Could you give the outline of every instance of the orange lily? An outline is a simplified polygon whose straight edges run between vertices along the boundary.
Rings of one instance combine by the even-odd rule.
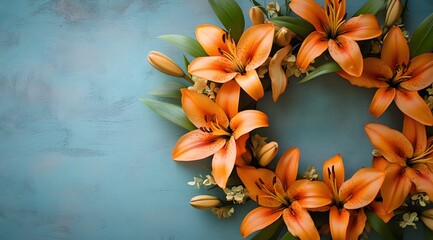
[[[323,168],[324,181],[333,195],[333,205],[330,210],[329,219],[331,234],[333,239],[357,239],[362,232],[365,226],[366,218],[363,208],[371,203],[377,195],[381,187],[385,177],[384,171],[372,168],[363,168],[359,170],[348,180],[344,182],[344,167],[342,159],[340,155],[336,155],[324,163]]]
[[[381,156],[373,158],[373,166],[386,170],[386,176],[381,191],[385,211],[390,212],[400,207],[410,192],[426,192],[431,199],[433,196],[433,143],[432,139],[427,140],[425,126],[405,115],[404,120],[403,129],[402,133],[381,124],[371,123],[366,125],[365,130],[373,146],[380,152]]]
[[[311,62],[317,57],[321,55],[327,48],[331,56],[347,74],[354,76],[360,76],[363,70],[362,55],[359,46],[355,41],[371,39],[380,36],[382,32],[375,16],[370,14],[366,14],[351,18],[346,21],[346,0],[325,0],[324,9],[317,3],[313,0],[292,0],[289,4],[290,8],[298,15],[309,22],[314,26],[315,30],[305,38],[297,55],[297,65],[301,70],[305,71]]]
[[[223,83],[235,79],[242,89],[256,101],[265,95],[262,84],[256,70],[260,66],[266,61],[270,53],[272,47],[274,32],[274,26],[271,24],[261,24],[252,26],[243,33],[237,45],[227,32],[216,26],[206,24],[196,27],[196,38],[209,55],[208,57],[198,57],[191,62],[188,68],[190,74],[216,82]]]
[[[238,167],[237,172],[240,178],[246,187],[252,200],[256,201],[260,206],[248,213],[242,222],[240,228],[242,236],[246,237],[255,231],[262,229],[276,221],[282,216],[287,227],[290,232],[301,239],[320,239],[319,234],[310,215],[307,210],[320,208],[331,203],[331,195],[323,182],[306,180],[296,180],[298,168],[300,152],[298,148],[291,148],[282,156],[277,165],[275,173],[267,169],[262,168],[258,169],[251,167]]]
[[[378,88],[372,100],[369,112],[377,118],[386,110],[393,100],[394,100],[398,108],[405,114],[419,122],[425,125],[433,125],[433,116],[428,106],[423,99],[419,96],[418,91],[425,88],[433,83],[433,53],[427,53],[417,56],[410,60],[409,49],[406,40],[399,27],[393,27],[385,37],[380,59],[376,58],[368,58],[364,59],[364,70],[360,77],[354,77],[344,73],[338,73],[343,77],[347,79],[351,84],[363,87],[372,88]]]
[[[212,101],[206,96],[195,91],[186,89],[181,89],[182,97],[182,106],[188,119],[198,128],[182,136],[175,145],[172,155],[174,160],[183,161],[189,161],[202,159],[207,157],[213,155],[212,166],[212,174],[216,182],[221,188],[225,188],[229,176],[233,169],[237,158],[241,153],[238,149],[245,149],[245,143],[248,137],[248,133],[254,129],[268,126],[268,119],[265,113],[255,110],[247,110],[237,113],[237,103],[235,107],[233,102],[228,103],[232,98],[228,95],[234,95],[239,92],[239,88],[233,91],[226,89],[236,89],[237,84],[230,81],[227,85],[222,87],[223,93],[218,93],[216,102]]]

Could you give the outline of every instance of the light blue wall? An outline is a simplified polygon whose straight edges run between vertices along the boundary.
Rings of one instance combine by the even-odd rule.
[[[220,220],[208,212],[189,208],[189,199],[195,195],[206,193],[185,184],[195,176],[209,173],[209,161],[183,164],[171,161],[171,149],[183,130],[159,118],[138,100],[142,97],[151,97],[147,93],[169,78],[157,72],[147,64],[146,55],[151,50],[163,51],[181,64],[182,53],[158,39],[159,35],[177,33],[193,36],[195,26],[202,23],[219,23],[205,0],[75,0],[20,0],[0,0],[0,239],[24,240],[39,239],[187,239],[240,239],[239,223],[253,204],[238,211],[230,220]],[[320,166],[327,158],[341,152],[350,176],[357,168],[369,165],[371,148],[363,132],[363,124],[372,121],[389,123],[398,128],[401,124],[398,112],[393,109],[378,120],[366,114],[373,91],[352,87],[343,80],[333,75],[301,85],[292,80],[288,90],[276,105],[268,97],[258,106],[269,114],[271,127],[262,133],[280,142],[281,151],[294,145],[301,148],[301,171],[308,165]],[[409,28],[413,30],[420,20],[433,11],[432,0],[411,1]],[[349,1],[350,14],[365,1]],[[243,0],[240,3],[246,12],[251,2]]]

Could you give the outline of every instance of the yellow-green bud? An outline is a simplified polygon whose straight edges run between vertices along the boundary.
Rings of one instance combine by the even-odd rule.
[[[149,54],[147,59],[150,64],[155,68],[161,72],[166,74],[169,75],[177,77],[184,77],[184,73],[182,69],[172,60],[167,56],[159,52],[155,51],[151,51]]]
[[[264,20],[264,15],[262,11],[259,7],[255,6],[254,6],[250,8],[249,13],[250,18],[253,25],[262,24],[264,23],[265,19]]]
[[[391,27],[400,17],[402,13],[403,8],[402,5],[401,0],[389,0],[388,3],[386,15],[385,19],[385,23],[386,27]]]
[[[426,210],[422,212],[420,217],[421,219],[427,227],[431,230],[433,230],[433,208]]]
[[[211,209],[218,206],[221,202],[217,197],[209,195],[200,195],[193,197],[190,201],[190,205],[195,208],[200,210]]]
[[[261,148],[259,153],[258,160],[259,165],[263,167],[266,166],[274,159],[278,152],[278,143],[274,141],[268,143]]]
[[[276,32],[274,40],[276,44],[282,47],[289,45],[292,38],[292,34],[290,30],[285,27],[282,27]]]

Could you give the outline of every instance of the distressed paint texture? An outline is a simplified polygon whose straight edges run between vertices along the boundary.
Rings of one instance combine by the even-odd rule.
[[[208,212],[195,210],[189,207],[189,199],[196,194],[204,194],[205,190],[195,190],[186,184],[193,176],[209,174],[209,161],[181,164],[171,161],[171,148],[184,131],[159,118],[139,102],[140,97],[149,97],[148,92],[169,78],[155,71],[146,62],[146,54],[152,50],[162,51],[181,63],[183,54],[156,37],[163,34],[176,33],[193,36],[195,26],[202,23],[218,23],[206,1],[198,0],[37,0],[0,0],[0,232],[0,239],[162,239],[240,239],[239,224],[245,214],[253,205],[239,211],[229,220],[219,220]],[[302,170],[308,163],[320,166],[325,159],[340,151],[351,164],[350,174],[357,168],[369,164],[371,147],[362,132],[362,124],[374,120],[366,113],[372,92],[351,87],[340,78],[329,77],[300,86],[293,84],[276,106],[268,96],[259,107],[270,113],[272,127],[262,132],[286,147],[297,146],[303,151]],[[432,10],[432,4],[427,0],[417,0],[413,6],[424,14],[417,14],[415,19],[420,20]],[[396,126],[400,125],[397,111],[390,111],[380,122],[391,122]],[[242,0],[243,9],[247,10],[251,2]],[[412,27],[420,21],[411,21]],[[349,114],[349,120],[340,121]],[[318,122],[316,115],[324,117]]]

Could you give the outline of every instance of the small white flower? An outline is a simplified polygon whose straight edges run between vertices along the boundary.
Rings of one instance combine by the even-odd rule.
[[[232,207],[217,207],[212,209],[211,208],[211,213],[212,212],[217,215],[219,219],[223,217],[223,218],[227,218],[231,217],[234,212],[234,208]]]
[[[403,221],[400,221],[399,225],[401,228],[405,228],[407,226],[411,226],[415,229],[417,229],[415,222],[419,220],[419,219],[416,212],[411,212],[413,213],[406,212],[408,213],[403,214]]]
[[[316,168],[312,166],[308,166],[307,170],[304,174],[303,177],[306,179],[308,179],[312,181],[317,180],[319,178],[319,174],[317,172]]]
[[[230,189],[229,188],[225,188],[224,191],[225,192],[227,201],[232,201],[236,204],[243,204],[248,196],[248,194],[245,188],[241,185],[238,186],[235,186]]]
[[[208,175],[206,175],[206,179],[203,181],[203,185],[207,186],[211,186],[216,185],[216,183],[213,177],[214,176]]]
[[[189,181],[188,184],[188,185],[193,186],[198,189],[200,189],[201,183],[202,185],[203,180],[200,174],[200,177],[194,177],[194,180],[193,181]]]
[[[413,205],[417,205],[417,204],[423,207],[430,203],[430,200],[428,195],[423,193],[419,193],[411,196],[412,204]]]

